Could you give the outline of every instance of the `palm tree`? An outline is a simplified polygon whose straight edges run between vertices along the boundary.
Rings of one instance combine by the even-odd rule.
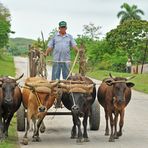
[[[142,10],[138,9],[136,5],[134,5],[130,6],[130,5],[126,3],[122,3],[124,4],[120,6],[122,7],[120,8],[125,9],[125,11],[123,10],[118,13],[117,16],[119,19],[121,16],[120,24],[121,24],[125,21],[133,19],[140,20],[141,18],[139,14],[144,15],[144,12]]]

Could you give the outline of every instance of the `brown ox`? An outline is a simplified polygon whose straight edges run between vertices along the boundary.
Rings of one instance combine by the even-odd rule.
[[[55,87],[56,87],[58,83],[57,82],[51,83],[49,82],[45,79],[41,77],[30,77],[32,78],[27,78],[25,82],[26,86],[22,89],[23,103],[24,107],[27,108],[27,127],[26,132],[23,139],[22,143],[26,145],[28,142],[27,134],[29,129],[30,129],[30,122],[31,118],[34,124],[33,139],[33,141],[40,141],[39,133],[39,129],[42,122],[46,114],[48,109],[52,106],[56,98]],[[38,120],[36,125],[36,119],[38,119]],[[28,87],[30,88],[27,88]]]
[[[0,141],[7,137],[8,137],[8,129],[12,118],[15,112],[17,111],[21,104],[22,98],[22,96],[20,88],[18,86],[17,80],[18,80],[23,77],[23,73],[19,78],[14,78],[6,76],[7,77],[1,77],[0,80]]]
[[[124,112],[125,108],[129,102],[131,98],[131,87],[135,86],[134,85],[133,83],[129,82],[126,81],[129,79],[119,77],[113,78],[110,73],[110,78],[104,79],[98,90],[98,94],[97,95],[99,103],[101,104],[104,109],[105,113],[106,123],[105,135],[109,135],[108,118],[109,116],[110,120],[111,132],[109,140],[109,142],[114,142],[114,139],[116,139],[120,136],[122,135],[122,129],[124,121]],[[119,131],[117,133],[117,129],[118,115],[120,115],[119,127]],[[114,119],[113,117],[114,114]]]

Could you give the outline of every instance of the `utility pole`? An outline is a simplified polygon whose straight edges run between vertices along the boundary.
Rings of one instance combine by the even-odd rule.
[[[141,68],[141,75],[143,72],[143,68],[145,61],[148,47],[148,32],[146,35],[146,46],[144,51],[144,55]]]

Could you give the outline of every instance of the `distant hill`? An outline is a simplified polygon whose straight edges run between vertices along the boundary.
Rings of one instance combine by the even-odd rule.
[[[22,55],[27,54],[28,50],[28,46],[35,42],[35,40],[25,38],[21,38],[17,37],[19,38],[10,38],[9,43],[9,52],[10,52],[14,55]]]

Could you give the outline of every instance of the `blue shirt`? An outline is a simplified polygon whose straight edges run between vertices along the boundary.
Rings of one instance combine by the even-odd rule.
[[[71,35],[66,33],[64,36],[61,36],[59,32],[49,41],[48,46],[48,47],[53,49],[52,53],[53,57],[53,60],[56,61],[70,61],[70,47],[76,46],[77,45],[75,41]]]

